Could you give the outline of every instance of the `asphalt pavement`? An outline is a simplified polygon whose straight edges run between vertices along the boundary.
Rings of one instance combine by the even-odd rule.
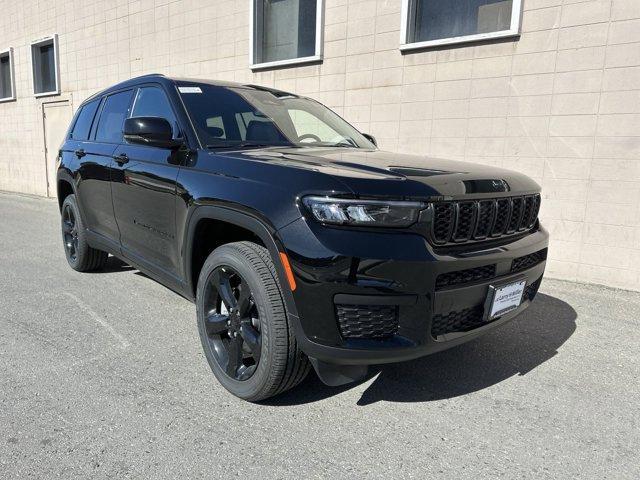
[[[202,353],[195,322],[195,307],[188,301],[113,258],[102,273],[79,274],[65,264],[56,201],[11,194],[0,194],[0,478],[134,478],[147,479],[240,478],[531,479],[636,479],[640,477],[640,294],[546,279],[533,306],[515,321],[471,343],[423,359],[383,367],[365,383],[337,388],[324,387],[312,373],[301,386],[263,404],[250,404],[234,398],[217,384]]]

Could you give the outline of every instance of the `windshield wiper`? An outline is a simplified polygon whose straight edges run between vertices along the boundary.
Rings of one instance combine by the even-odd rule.
[[[206,148],[211,149],[235,149],[258,148],[278,146],[284,146],[286,145],[269,144],[265,143],[251,142],[240,142],[236,143],[232,143],[210,144],[206,145]]]
[[[359,148],[358,146],[351,143],[347,141],[338,142],[338,143],[327,145],[330,147],[349,148]]]

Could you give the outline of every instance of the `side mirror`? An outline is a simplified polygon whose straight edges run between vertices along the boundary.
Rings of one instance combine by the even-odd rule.
[[[139,144],[164,148],[177,148],[184,142],[172,138],[173,134],[171,124],[165,118],[155,117],[134,117],[125,119],[124,128],[124,139],[130,143]]]
[[[377,147],[377,142],[374,136],[371,135],[366,133],[362,133],[363,136]]]

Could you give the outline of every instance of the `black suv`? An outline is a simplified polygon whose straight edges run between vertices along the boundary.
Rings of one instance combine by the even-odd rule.
[[[82,272],[101,268],[111,253],[196,303],[198,327],[207,360],[216,377],[233,395],[256,402],[298,385],[312,366],[325,384],[338,385],[366,377],[368,365],[412,359],[463,343],[520,315],[535,297],[545,268],[549,234],[539,225],[540,187],[525,175],[493,167],[377,151],[374,137],[359,132],[332,111],[312,99],[260,86],[149,75],[123,82],[89,98],[80,106],[59,153],[57,180],[65,253],[71,268]]]

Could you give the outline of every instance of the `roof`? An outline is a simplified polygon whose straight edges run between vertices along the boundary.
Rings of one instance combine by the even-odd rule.
[[[162,84],[183,85],[208,85],[232,88],[247,88],[272,92],[278,96],[287,95],[295,96],[294,94],[271,88],[252,84],[246,84],[235,82],[217,80],[175,77],[171,77],[157,73],[153,73],[132,78],[109,87],[93,95],[85,100],[84,103],[102,95],[124,88],[137,85],[145,81],[155,81]]]

